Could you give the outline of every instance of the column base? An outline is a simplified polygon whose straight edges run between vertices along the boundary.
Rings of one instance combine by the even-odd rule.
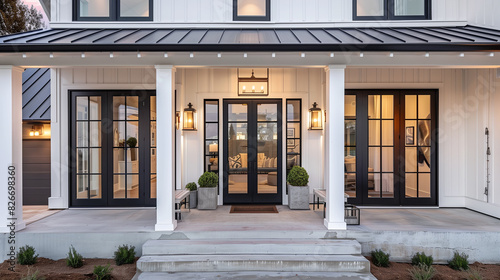
[[[173,221],[173,223],[171,224],[156,224],[155,227],[155,231],[174,231],[177,226],[177,221]]]
[[[324,226],[329,230],[346,230],[347,228],[347,224],[344,222],[328,222],[325,218],[324,221]]]
[[[49,197],[48,202],[48,208],[52,210],[55,209],[67,209],[68,207],[68,203],[67,199],[63,199],[62,197]]]

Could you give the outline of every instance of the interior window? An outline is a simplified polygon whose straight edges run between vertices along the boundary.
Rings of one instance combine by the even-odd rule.
[[[233,0],[233,19],[236,21],[270,21],[270,0]]]
[[[120,17],[149,17],[149,0],[120,0]]]

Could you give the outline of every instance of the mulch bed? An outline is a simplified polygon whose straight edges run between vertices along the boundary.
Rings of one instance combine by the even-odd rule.
[[[67,266],[65,259],[55,261],[47,258],[39,258],[36,264],[29,267],[31,274],[37,270],[39,271],[39,275],[43,277],[47,280],[65,280],[69,279],[74,280],[87,280],[92,279],[92,272],[95,265],[105,265],[109,264],[113,268],[112,275],[113,279],[120,280],[132,279],[136,271],[136,264],[129,264],[118,266],[117,267],[113,259],[84,259],[84,265],[80,268],[72,268]],[[14,272],[7,270],[10,266],[6,261],[0,265],[0,279],[5,280],[18,280],[22,277],[27,275],[28,271],[28,266],[16,264],[15,270]]]
[[[412,265],[407,263],[401,263],[391,262],[389,268],[377,267],[371,262],[371,272],[376,278],[380,280],[411,279],[409,271],[412,267]],[[484,280],[500,280],[500,265],[489,265],[478,263],[477,262],[470,265],[470,269],[477,272],[482,276]],[[467,272],[454,270],[445,265],[433,265],[437,273],[433,280],[446,280],[467,279]],[[371,256],[366,258],[371,261]]]

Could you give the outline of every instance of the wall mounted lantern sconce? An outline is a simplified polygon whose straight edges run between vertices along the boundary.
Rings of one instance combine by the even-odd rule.
[[[29,136],[33,137],[42,136],[43,134],[43,124],[34,124],[32,127],[32,128],[29,133]]]
[[[191,103],[189,103],[187,108],[184,109],[183,120],[183,130],[186,130],[195,131],[197,126],[196,125],[196,111]]]
[[[252,73],[250,77],[240,77],[240,69],[238,69],[238,95],[242,95],[267,96],[269,93],[269,69],[266,69],[266,77],[255,77],[254,69],[252,69]]]
[[[322,130],[323,128],[323,120],[322,116],[323,116],[321,108],[317,108],[318,105],[315,101],[312,105],[313,107],[309,109],[309,129],[312,130]]]
[[[181,119],[181,115],[180,111],[176,111],[175,116],[175,126],[176,130],[179,130],[180,129]]]

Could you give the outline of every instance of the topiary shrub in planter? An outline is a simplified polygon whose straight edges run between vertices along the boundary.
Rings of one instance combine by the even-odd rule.
[[[216,173],[210,172],[206,172],[202,175],[201,175],[198,181],[199,188],[198,193],[198,209],[203,210],[213,210],[217,208],[217,196],[218,176]]]
[[[308,187],[309,176],[306,170],[302,167],[298,166],[294,166],[290,171],[287,178],[288,188],[288,197],[289,195],[288,204],[290,209],[297,210],[309,210],[309,185]]]
[[[189,206],[190,209],[193,209],[197,207],[197,196],[198,198],[197,191],[197,187],[196,183],[192,182],[191,182],[186,185],[186,189],[187,189],[190,191]]]

